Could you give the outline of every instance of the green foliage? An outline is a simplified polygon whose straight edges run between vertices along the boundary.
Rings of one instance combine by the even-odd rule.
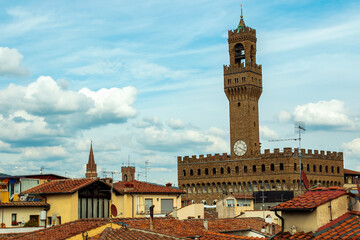
[[[38,221],[34,220],[29,220],[29,221],[25,223],[24,227],[38,227],[39,225]]]

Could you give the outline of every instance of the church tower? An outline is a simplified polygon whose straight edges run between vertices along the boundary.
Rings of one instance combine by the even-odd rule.
[[[92,142],[91,144],[89,156],[89,159],[87,164],[86,167],[86,175],[85,173],[86,178],[96,178],[97,176],[97,167],[94,160],[94,156],[92,146]]]
[[[228,31],[228,38],[230,62],[229,66],[224,65],[224,90],[229,102],[230,126],[231,159],[235,159],[241,157],[247,158],[255,155],[260,154],[259,129],[258,102],[262,92],[262,66],[256,64],[256,30],[246,26],[243,17],[241,8],[241,18],[237,29]]]

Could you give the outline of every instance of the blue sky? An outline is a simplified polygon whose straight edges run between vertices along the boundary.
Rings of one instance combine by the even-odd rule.
[[[262,150],[269,148],[296,147],[298,142],[269,142],[269,139],[295,138],[294,121],[304,121],[307,129],[302,142],[303,148],[344,152],[345,167],[360,171],[360,80],[360,26],[360,1],[269,1],[265,0],[239,1],[110,1],[0,1],[0,172],[11,174],[35,174],[44,166],[44,172],[76,177],[84,176],[91,139],[98,170],[118,170],[129,161],[136,166],[139,180],[145,180],[145,161],[149,162],[148,181],[162,183],[171,182],[177,184],[176,156],[229,152],[229,130],[228,103],[223,90],[222,64],[228,64],[227,30],[236,28],[240,17],[240,3],[244,5],[244,18],[247,25],[257,30],[257,63],[263,65],[263,93],[259,101]]]

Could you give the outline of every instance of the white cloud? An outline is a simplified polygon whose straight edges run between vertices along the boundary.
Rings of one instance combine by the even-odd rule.
[[[179,119],[171,118],[166,122],[169,127],[173,129],[183,129],[184,127],[184,123]]]
[[[19,141],[31,138],[35,136],[42,138],[48,136],[63,136],[67,134],[72,135],[81,129],[86,129],[111,123],[121,123],[126,121],[136,115],[136,109],[133,107],[136,97],[137,90],[133,87],[102,89],[95,91],[84,88],[78,92],[70,90],[66,90],[63,86],[59,86],[51,77],[46,77],[42,76],[32,83],[27,86],[19,86],[11,83],[8,88],[0,91],[0,132],[0,136],[9,141]]]
[[[352,142],[343,143],[341,147],[344,151],[344,153],[352,156],[356,156],[360,158],[360,138],[357,138],[351,141]]]
[[[316,103],[309,103],[302,105],[296,106],[294,110],[290,113],[285,111],[280,112],[278,116],[280,121],[303,121],[308,126],[319,128],[327,128],[350,129],[354,129],[359,127],[359,121],[356,119],[352,119],[347,112],[344,106],[344,102],[337,100],[332,100],[328,101],[320,101]]]
[[[145,128],[153,126],[158,127],[162,127],[163,125],[161,120],[157,117],[152,117],[146,116],[148,117],[144,117],[142,120],[135,123],[134,126],[138,128]]]
[[[23,60],[23,55],[20,54],[17,49],[13,48],[12,49],[5,47],[0,47],[0,75],[7,75],[22,76],[28,74],[28,70],[25,67],[21,66],[22,58]]]
[[[25,159],[32,159],[41,160],[55,158],[62,158],[68,155],[67,151],[62,147],[60,146],[54,146],[52,147],[28,147],[24,148],[22,155]]]
[[[277,133],[273,130],[266,126],[259,126],[260,133],[262,138],[269,139],[278,139],[279,137]]]
[[[110,115],[114,115],[118,118],[124,118],[133,117],[136,115],[136,111],[133,105],[135,101],[137,92],[136,88],[128,86],[130,87],[125,87],[121,89],[117,88],[113,88],[107,89],[103,88],[95,92],[88,89],[89,88],[83,88],[78,92],[82,94],[93,100],[94,106],[88,110],[87,114],[101,117],[102,116]]]
[[[102,61],[94,63],[84,66],[70,69],[68,72],[77,75],[97,75],[112,74],[116,73],[120,71],[123,65],[122,63],[116,62],[105,61]]]

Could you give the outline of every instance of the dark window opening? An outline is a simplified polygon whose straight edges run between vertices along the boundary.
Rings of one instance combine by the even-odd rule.
[[[274,171],[275,169],[274,164],[271,164],[271,171]]]
[[[231,79],[228,79],[228,84],[231,84]]]
[[[235,168],[235,172],[238,173],[239,173],[239,167],[237,165]]]
[[[241,63],[245,61],[245,51],[244,46],[240,43],[239,43],[235,45],[235,63]]]
[[[239,103],[241,102],[238,102],[238,106],[239,108],[241,104]]]
[[[298,164],[294,163],[294,171],[298,170],[297,169],[297,165]]]
[[[205,171],[205,175],[208,175],[208,169],[206,167]]]
[[[256,173],[256,165],[253,165],[253,169],[252,167],[254,173],[255,171]]]
[[[280,170],[284,170],[284,166],[283,163],[280,163]]]
[[[316,165],[313,165],[313,172],[316,172]]]
[[[307,169],[308,173],[310,170],[310,166],[311,165],[307,164]]]
[[[231,173],[231,170],[229,166],[227,169],[227,173],[231,174],[229,173]]]
[[[337,173],[340,173],[340,169],[341,168],[337,167]]]
[[[216,175],[216,168],[213,168],[213,175]]]
[[[198,175],[201,175],[201,169],[198,169],[197,172]]]
[[[238,83],[238,78],[235,78],[235,83]]]
[[[221,168],[220,171],[221,169],[221,174],[224,174],[224,168],[222,166]]]
[[[263,173],[264,171],[265,173],[265,164],[262,164],[261,168]]]
[[[183,170],[183,176],[186,176],[186,170]]]
[[[190,175],[193,176],[193,170],[191,168],[190,173]]]
[[[244,166],[244,173],[247,173],[248,169],[247,171],[247,166]]]

